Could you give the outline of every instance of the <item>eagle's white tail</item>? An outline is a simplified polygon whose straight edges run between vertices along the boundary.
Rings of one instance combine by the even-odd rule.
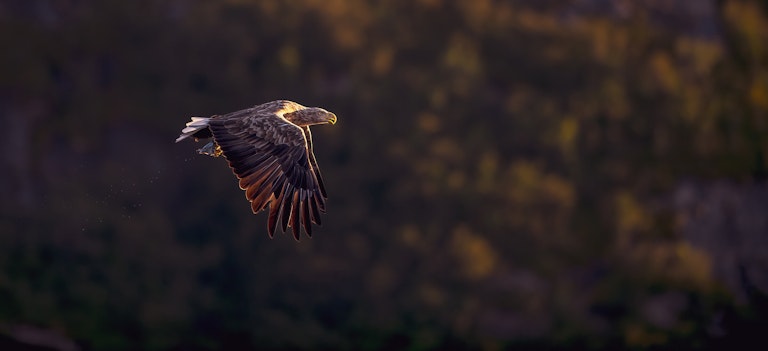
[[[178,142],[189,137],[199,131],[208,127],[210,118],[204,117],[191,117],[191,122],[186,123],[186,127],[182,130],[182,134],[175,141]]]

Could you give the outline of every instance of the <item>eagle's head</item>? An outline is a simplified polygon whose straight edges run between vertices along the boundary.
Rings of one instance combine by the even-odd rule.
[[[291,122],[299,126],[305,126],[321,124],[334,124],[337,122],[337,118],[335,114],[319,107],[305,107],[292,112],[284,114],[284,117]]]

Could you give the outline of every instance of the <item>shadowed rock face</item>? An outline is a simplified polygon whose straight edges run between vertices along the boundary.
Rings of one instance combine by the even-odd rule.
[[[750,294],[756,290],[763,294],[768,294],[768,184],[756,184],[738,185],[723,181],[707,184],[685,182],[678,187],[674,195],[674,201],[683,237],[692,244],[708,252],[712,259],[714,276],[729,288],[740,302],[746,302]]]
[[[17,351],[76,351],[81,350],[80,346],[70,339],[53,330],[45,329],[27,325],[4,325],[0,327],[0,350]]]

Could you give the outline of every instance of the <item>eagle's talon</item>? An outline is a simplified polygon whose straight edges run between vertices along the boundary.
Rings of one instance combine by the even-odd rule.
[[[222,150],[221,149],[214,141],[210,141],[210,142],[201,148],[196,151],[200,154],[211,156],[214,157],[218,157],[222,154]]]

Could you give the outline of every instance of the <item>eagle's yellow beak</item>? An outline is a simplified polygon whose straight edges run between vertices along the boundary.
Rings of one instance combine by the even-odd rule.
[[[329,118],[328,122],[333,125],[334,124],[337,122],[337,118],[335,114],[331,113],[331,117]]]

